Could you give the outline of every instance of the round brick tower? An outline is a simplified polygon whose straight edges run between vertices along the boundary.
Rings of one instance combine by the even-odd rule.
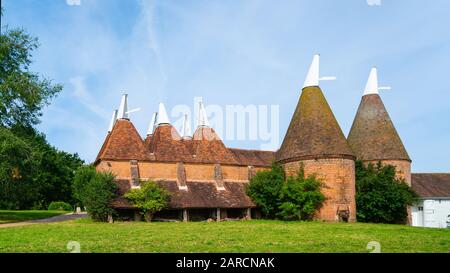
[[[276,161],[283,165],[287,176],[292,176],[297,174],[302,167],[306,176],[314,175],[324,183],[322,191],[326,198],[325,202],[316,215],[316,219],[327,221],[356,221],[355,190],[355,158],[336,119],[319,86],[319,56],[316,54],[305,82],[299,102],[295,111],[281,147],[276,156]]]
[[[358,159],[366,163],[371,163],[376,164],[379,162],[386,165],[391,165],[396,166],[397,176],[404,179],[411,186],[411,160],[380,97],[378,93],[379,88],[377,78],[377,72],[376,68],[372,68],[364,93],[348,137],[348,143]]]

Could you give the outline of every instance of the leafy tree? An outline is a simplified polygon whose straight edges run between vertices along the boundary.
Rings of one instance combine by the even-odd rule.
[[[75,175],[73,187],[75,197],[86,207],[87,211],[93,220],[98,221],[107,221],[109,215],[115,214],[115,210],[109,206],[111,202],[117,195],[117,186],[114,181],[116,177],[110,173],[97,172],[93,166],[84,166],[79,168]]]
[[[403,179],[397,179],[395,166],[388,165],[382,165],[380,161],[377,165],[370,164],[366,165],[360,161],[356,161],[356,196],[357,220],[361,222],[386,223],[405,223],[407,218],[407,206],[412,204],[416,201],[417,195],[405,182]]]
[[[31,72],[29,69],[32,62],[32,53],[38,47],[38,43],[37,39],[31,36],[21,29],[8,30],[0,36],[0,126],[9,127],[19,124],[25,126],[31,126],[37,124],[42,113],[42,108],[49,104],[50,100],[58,94],[62,89],[62,85],[54,84],[49,79],[43,78],[37,73]]]
[[[84,202],[82,201],[86,198],[85,197],[87,191],[86,188],[87,186],[90,182],[91,181],[96,179],[97,173],[96,169],[92,166],[90,166],[86,165],[81,167],[76,171],[72,187],[73,187],[73,196],[79,206],[84,206]]]
[[[322,183],[313,176],[305,177],[304,173],[301,169],[296,176],[285,178],[284,171],[281,165],[274,164],[271,170],[259,172],[255,177],[253,177],[247,187],[247,194],[251,197],[253,201],[261,210],[265,217],[270,219],[279,218],[286,220],[311,220],[316,211],[321,205],[325,199],[324,195],[320,191]]]
[[[49,204],[53,201],[62,201],[74,204],[71,186],[75,172],[84,162],[76,155],[69,154],[58,150],[50,145],[46,140],[44,135],[36,132],[34,128],[29,127],[15,126],[7,129],[0,126],[0,138],[2,142],[0,150],[0,158],[2,158],[0,165],[0,194],[3,193],[3,202],[0,202],[0,208],[9,209],[17,208],[26,209],[46,209]]]
[[[280,196],[283,185],[285,179],[285,175],[282,166],[277,164],[273,164],[271,170],[263,171],[259,172],[252,178],[247,186],[247,194],[259,208],[264,216],[267,218],[272,219],[277,218],[278,210],[281,204]]]
[[[297,176],[288,177],[281,191],[280,198],[283,202],[280,206],[278,216],[285,220],[311,220],[317,210],[321,205],[325,199],[324,195],[320,191],[322,184],[315,176],[310,176],[306,178],[303,171],[300,171]]]
[[[138,208],[141,214],[144,215],[146,221],[149,222],[152,220],[154,213],[158,212],[167,207],[170,195],[166,190],[162,188],[153,181],[145,181],[141,183],[141,188],[137,189],[132,189],[124,196],[137,208]]]
[[[82,163],[78,156],[59,151],[47,143],[43,134],[36,132],[33,126],[37,124],[42,113],[42,108],[49,104],[50,100],[62,90],[62,86],[51,82],[37,73],[30,71],[33,51],[38,47],[37,39],[31,36],[21,29],[5,29],[0,37],[0,139],[1,143],[0,152],[0,208],[28,209],[33,208],[45,209],[50,202],[59,200],[67,202],[73,202],[71,188],[74,172]]]
[[[7,209],[21,209],[32,206],[35,196],[39,193],[33,182],[31,174],[34,167],[34,163],[32,157],[32,149],[29,144],[7,129],[0,127],[0,208]]]

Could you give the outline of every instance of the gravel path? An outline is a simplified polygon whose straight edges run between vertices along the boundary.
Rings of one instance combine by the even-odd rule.
[[[0,224],[0,228],[18,227],[36,224],[47,223],[51,223],[62,222],[77,219],[87,218],[87,214],[85,213],[77,214],[73,214],[72,213],[68,214],[60,215],[48,218],[33,220],[21,222],[14,223]]]

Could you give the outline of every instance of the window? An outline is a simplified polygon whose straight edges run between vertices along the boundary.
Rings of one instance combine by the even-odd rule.
[[[418,209],[418,211],[423,211],[423,207],[421,206],[419,206]]]

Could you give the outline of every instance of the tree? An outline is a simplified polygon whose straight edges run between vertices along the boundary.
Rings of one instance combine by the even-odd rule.
[[[80,203],[86,206],[87,211],[93,220],[98,221],[107,221],[109,215],[115,214],[115,210],[110,205],[112,201],[117,195],[117,186],[114,181],[116,177],[110,173],[97,172],[93,166],[84,166],[79,168],[75,175],[73,187],[74,192],[74,196],[78,199]]]
[[[25,126],[31,126],[37,124],[42,113],[41,111],[43,107],[49,104],[50,100],[58,94],[62,90],[62,86],[58,84],[53,84],[51,80],[42,77],[37,73],[31,72],[29,68],[32,62],[32,52],[38,47],[38,43],[37,39],[30,36],[22,29],[7,30],[0,38],[0,126],[9,127],[19,124]]]
[[[317,210],[321,205],[325,199],[324,195],[320,191],[322,184],[315,176],[305,177],[303,170],[301,168],[296,176],[285,178],[284,171],[281,165],[274,164],[271,170],[259,172],[251,180],[247,187],[247,193],[253,201],[261,210],[264,216],[269,219],[280,218],[284,220],[311,220]]]
[[[376,165],[370,164],[366,165],[360,161],[356,161],[356,196],[357,220],[361,222],[386,223],[397,224],[406,222],[407,218],[407,206],[412,204],[417,200],[417,195],[406,183],[403,179],[396,178],[396,170],[394,166],[388,165],[384,165],[380,162]]]
[[[14,125],[12,128],[4,128],[0,126],[0,157],[2,161],[0,164],[0,193],[2,196],[0,204],[0,208],[7,209],[19,208],[22,209],[45,209],[53,201],[63,201],[73,204],[74,200],[72,196],[72,184],[75,171],[84,163],[77,155],[69,154],[58,150],[50,145],[46,140],[44,135],[36,132],[34,128]]]
[[[39,118],[42,114],[42,108],[63,89],[61,85],[56,84],[36,73],[30,71],[33,51],[38,47],[38,40],[21,29],[5,30],[0,37],[0,137],[1,141],[0,156],[0,208],[28,209],[33,208],[46,208],[51,201],[58,201],[73,202],[71,187],[74,171],[83,163],[76,154],[72,155],[58,150],[51,146],[46,140],[44,135],[37,132],[33,127],[39,122]]]
[[[34,165],[32,157],[32,149],[30,145],[10,131],[10,130],[0,127],[0,208],[7,209],[16,209],[25,208],[33,205],[35,196],[39,194],[38,189],[34,185],[31,174]]]
[[[273,219],[277,217],[278,211],[281,204],[280,200],[280,196],[282,188],[285,178],[284,171],[281,165],[273,164],[271,170],[263,171],[259,172],[252,178],[247,186],[246,190],[247,194],[253,201],[258,207],[266,218]]]
[[[153,181],[145,181],[141,183],[141,188],[137,189],[132,189],[124,196],[137,208],[138,208],[141,214],[144,215],[146,221],[149,222],[152,220],[154,213],[158,212],[167,207],[170,195],[166,190],[162,188]]]

